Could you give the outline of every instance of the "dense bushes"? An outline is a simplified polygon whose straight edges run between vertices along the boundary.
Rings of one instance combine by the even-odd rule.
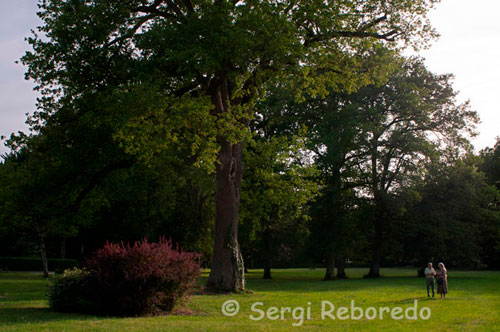
[[[49,302],[53,310],[60,311],[92,312],[98,314],[128,316],[156,314],[171,311],[178,302],[184,298],[195,284],[200,272],[199,254],[180,251],[173,247],[171,242],[161,238],[158,244],[145,241],[136,242],[133,246],[121,244],[107,244],[99,250],[86,262],[83,270],[66,271],[63,275],[55,280],[49,292]],[[71,302],[71,296],[76,299]]]
[[[42,271],[42,263],[41,258],[12,257],[0,257],[0,270],[7,271]],[[48,266],[50,271],[62,272],[62,271],[73,268],[78,266],[78,261],[71,259],[48,259]]]
[[[49,290],[48,301],[51,308],[56,311],[63,312],[92,312],[93,306],[89,291],[89,287],[90,275],[88,271],[82,270],[74,267],[73,269],[64,271],[62,275],[53,280]]]

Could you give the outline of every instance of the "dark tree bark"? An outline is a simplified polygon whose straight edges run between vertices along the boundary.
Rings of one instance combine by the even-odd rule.
[[[337,264],[337,273],[336,277],[340,279],[344,279],[348,277],[347,276],[345,272],[345,258],[343,255],[339,255],[336,260]]]
[[[334,271],[335,267],[335,256],[333,253],[329,253],[327,257],[326,264],[326,271],[324,279],[326,281],[335,279],[335,275]]]
[[[39,244],[41,257],[42,263],[43,274],[45,278],[49,278],[48,264],[46,248],[45,244],[45,240],[44,236],[40,234],[39,237]]]
[[[65,259],[66,257],[66,239],[62,239],[61,241],[60,252],[60,257],[61,259]]]
[[[80,254],[82,258],[84,257],[85,249],[85,248],[83,240],[81,240],[80,250]]]
[[[272,246],[271,231],[268,226],[266,228],[263,235],[264,249],[264,271],[263,278],[266,279],[272,279],[271,273],[272,257]]]
[[[375,227],[374,237],[373,242],[373,251],[372,260],[369,272],[367,276],[373,278],[381,277],[380,276],[381,259],[382,253],[382,242],[383,220],[383,214],[378,213],[376,218],[374,227]]]
[[[371,184],[374,196],[375,208],[374,233],[372,255],[372,260],[369,272],[365,277],[376,278],[380,277],[381,254],[382,238],[382,232],[384,213],[384,207],[382,197],[381,188],[385,187],[384,183],[379,183],[378,174],[378,139],[381,135],[374,132],[373,134],[371,154]]]
[[[244,290],[244,265],[238,241],[238,219],[242,173],[243,169],[242,156],[243,142],[232,144],[224,137],[218,137],[220,148],[217,159],[216,170],[216,211],[213,255],[210,274],[207,286],[209,290],[220,292],[239,291]],[[222,79],[211,87],[211,95],[216,115],[225,112],[229,112],[229,97],[226,79]]]
[[[217,166],[216,177],[216,211],[214,244],[212,264],[208,284],[209,289],[217,291],[239,291],[244,289],[244,265],[238,242],[238,215],[240,196],[242,169],[242,143],[232,145],[226,141],[221,143],[221,148],[218,159],[220,163]]]
[[[271,272],[271,266],[267,264],[264,266],[264,270],[263,279],[272,279]]]

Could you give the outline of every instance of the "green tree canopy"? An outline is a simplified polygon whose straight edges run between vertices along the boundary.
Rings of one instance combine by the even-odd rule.
[[[253,114],[252,106],[262,91],[263,84],[273,78],[292,79],[298,83],[297,90],[325,94],[328,87],[335,89],[352,89],[373,81],[378,68],[375,64],[364,66],[357,59],[361,58],[377,44],[400,41],[419,46],[435,35],[424,17],[435,0],[351,1],[303,1],[289,0],[263,1],[185,0],[181,1],[159,0],[41,0],[39,14],[44,23],[29,41],[35,50],[22,58],[28,68],[27,77],[33,79],[42,94],[39,104],[40,109],[31,119],[34,130],[43,133],[46,127],[62,127],[61,132],[68,130],[83,136],[88,134],[75,129],[88,128],[93,132],[105,127],[103,141],[120,143],[120,150],[147,162],[159,151],[180,148],[194,158],[192,162],[216,170],[216,213],[214,251],[209,285],[218,290],[238,290],[244,288],[243,266],[237,238],[238,205],[240,197],[242,169],[241,157],[243,141]],[[110,146],[90,145],[88,140],[67,143],[73,147],[77,144],[95,147],[93,155],[105,155]]]

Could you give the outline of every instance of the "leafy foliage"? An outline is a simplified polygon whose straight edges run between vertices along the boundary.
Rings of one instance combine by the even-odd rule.
[[[292,137],[282,136],[264,137],[265,129],[257,130],[252,140],[248,141],[244,152],[245,176],[242,188],[242,202],[240,218],[242,230],[242,247],[247,258],[254,264],[270,266],[272,258],[277,263],[285,263],[304,246],[304,240],[308,235],[306,223],[308,219],[307,208],[306,204],[316,196],[318,189],[318,184],[314,181],[317,171],[313,165],[305,162],[304,132]]]
[[[433,165],[423,182],[414,189],[418,194],[418,198],[409,203],[405,214],[396,223],[396,233],[393,238],[400,239],[405,255],[403,260],[425,265],[425,260],[446,261],[451,265],[458,266],[480,267],[485,262],[489,262],[490,266],[494,266],[492,258],[499,251],[494,242],[498,241],[497,233],[500,228],[500,214],[495,205],[500,196],[495,187],[486,183],[484,174],[478,171],[476,158],[470,156],[466,159],[457,161],[450,165]]]
[[[90,295],[90,275],[88,271],[77,268],[73,268],[64,271],[62,275],[56,277],[49,286],[48,297],[48,302],[51,309],[58,312],[91,312],[95,303],[92,302]]]

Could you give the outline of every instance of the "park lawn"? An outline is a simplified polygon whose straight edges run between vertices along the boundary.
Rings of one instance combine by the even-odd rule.
[[[346,269],[350,278],[346,280],[321,281],[324,270],[293,269],[273,270],[273,280],[261,280],[262,271],[252,269],[247,275],[247,287],[252,293],[215,295],[193,295],[187,307],[191,310],[191,315],[172,315],[157,317],[120,318],[98,317],[86,315],[56,313],[49,311],[45,297],[47,282],[37,273],[0,273],[0,331],[120,331],[284,331],[500,331],[500,271],[449,271],[449,296],[444,300],[428,298],[425,293],[425,280],[415,277],[416,269],[382,269],[383,279],[361,279],[365,269]],[[401,307],[405,309],[418,300],[418,308],[428,307],[432,314],[429,320],[393,320],[389,314],[384,313],[384,319],[341,320],[321,319],[321,301],[329,301],[337,307],[342,306],[350,308],[351,300],[355,300],[355,305],[364,309],[368,307]],[[310,307],[312,320],[305,320],[302,326],[294,327],[292,323],[299,323],[286,311],[284,319],[272,320],[265,318],[259,321],[252,321],[249,316],[258,316],[258,312],[252,311],[250,306],[255,302],[264,302],[259,308],[266,310],[270,307]],[[231,299],[237,300],[240,305],[239,315],[227,317],[221,313],[221,304]],[[206,279],[208,273],[204,270],[202,283]]]

